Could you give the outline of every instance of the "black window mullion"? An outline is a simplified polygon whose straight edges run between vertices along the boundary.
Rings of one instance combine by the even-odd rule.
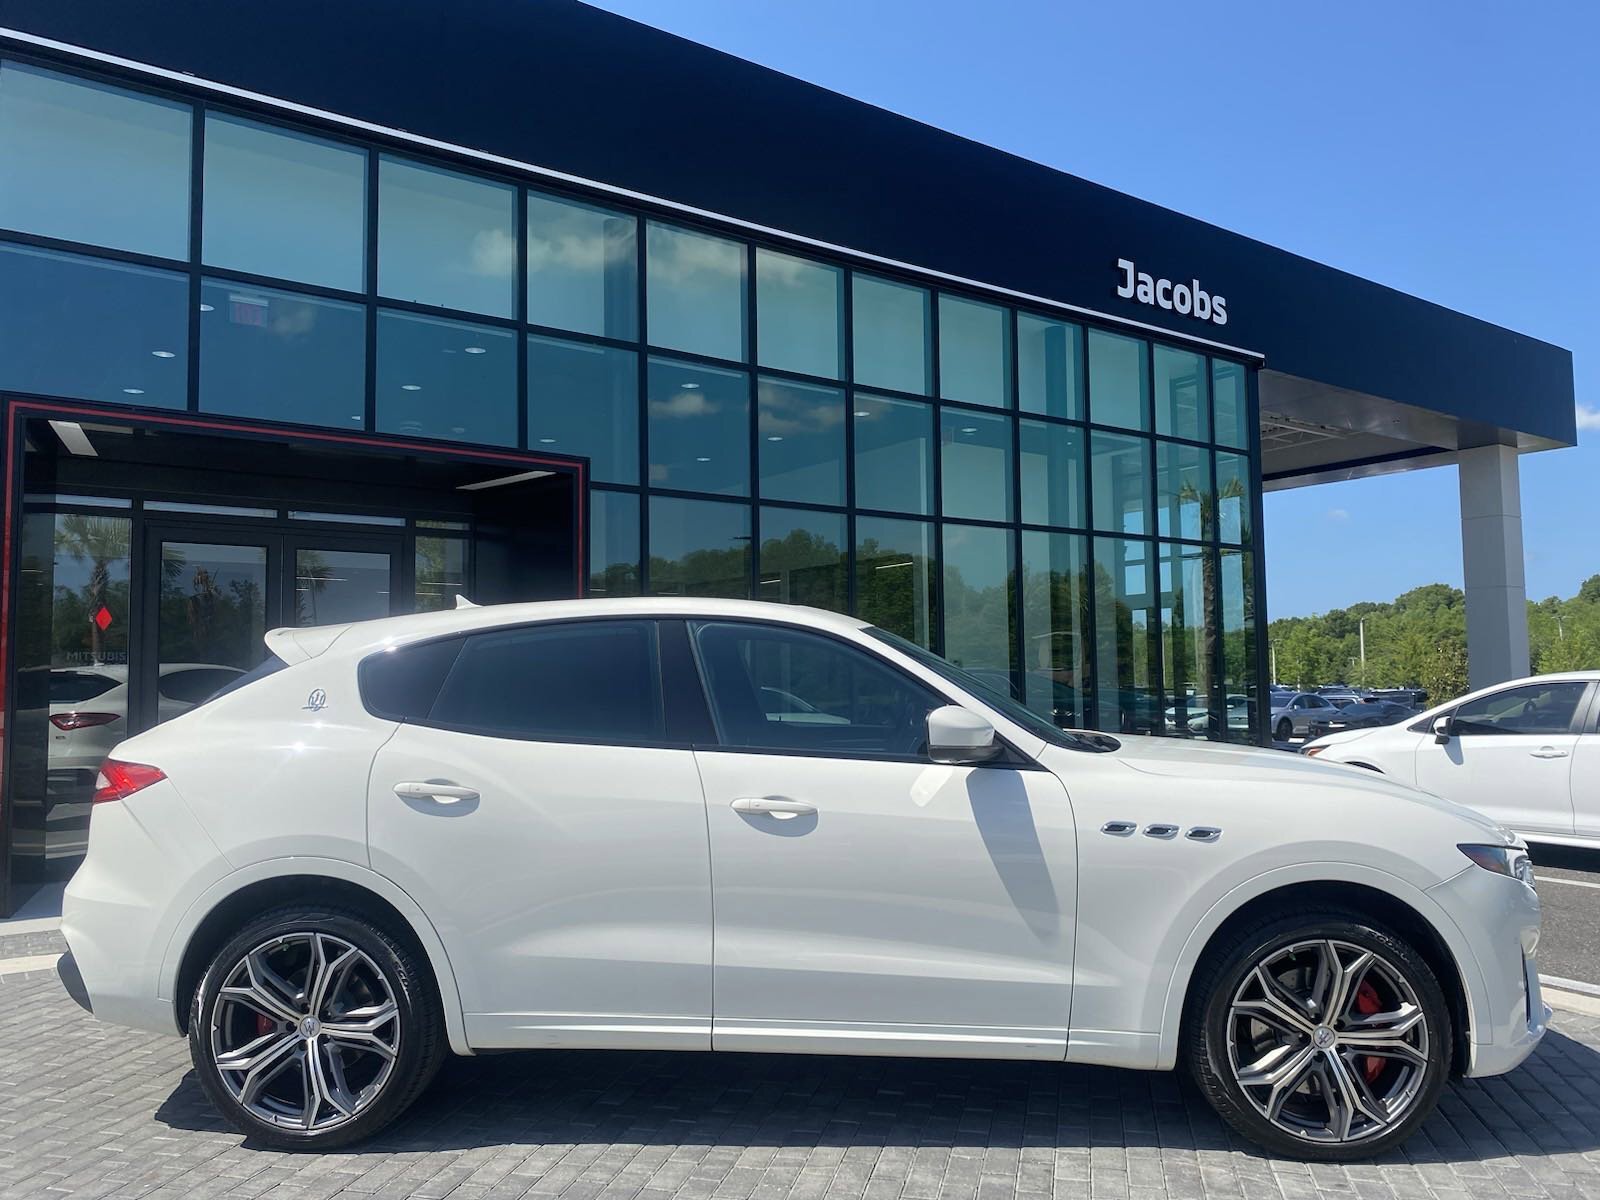
[[[755,274],[756,266],[754,245],[747,243],[743,245],[744,254],[745,376],[747,404],[747,442],[751,541],[747,568],[749,595],[752,599],[760,599],[760,568],[761,526],[759,440],[759,387],[755,368],[758,336]]]
[[[945,577],[944,524],[942,482],[943,476],[943,440],[939,338],[939,308],[936,292],[924,288],[928,315],[924,349],[926,374],[930,385],[930,396],[926,398],[931,407],[931,445],[933,477],[930,511],[933,515],[935,575],[933,611],[930,632],[933,652],[943,655],[946,647],[945,628],[947,615]]]
[[[846,592],[848,613],[859,616],[859,599],[857,581],[857,518],[855,502],[855,427],[856,393],[854,381],[853,292],[854,271],[842,270],[841,335],[843,342],[844,393],[846,406],[844,431],[846,534],[848,543]]]
[[[1011,536],[1013,552],[1011,620],[1012,626],[1011,650],[1013,687],[1020,703],[1026,704],[1027,649],[1025,621],[1023,539],[1021,528],[1022,512],[1020,413],[1018,326],[1016,309],[1007,308],[1005,321],[1008,335],[1007,398],[1009,406],[1011,457]]]
[[[640,595],[651,594],[649,572],[650,520],[648,398],[648,376],[649,360],[647,288],[646,274],[648,229],[645,221],[636,219],[636,294],[638,343],[636,349],[637,368],[636,409],[638,433],[639,479],[639,515],[638,574]]]
[[[1152,662],[1152,687],[1155,703],[1152,733],[1165,734],[1164,719],[1166,694],[1165,685],[1164,621],[1162,615],[1162,588],[1161,571],[1163,547],[1159,534],[1159,514],[1157,510],[1157,484],[1160,472],[1158,446],[1154,438],[1156,405],[1153,343],[1145,340],[1142,344],[1146,382],[1145,413],[1148,432],[1143,435],[1149,450],[1147,457],[1150,507],[1147,511],[1147,528],[1153,539],[1150,544],[1151,572],[1148,577],[1153,584],[1152,629],[1147,635]]]
[[[369,149],[366,154],[365,239],[365,274],[364,287],[366,304],[365,407],[365,430],[377,431],[377,303],[379,191],[378,153]]]
[[[203,224],[203,179],[204,163],[205,105],[196,103],[191,110],[190,203],[188,260],[189,264],[186,372],[186,409],[198,413],[200,405],[201,273]]]
[[[515,289],[513,312],[518,326],[516,352],[517,422],[517,444],[519,448],[528,448],[530,432],[530,406],[528,364],[527,303],[528,284],[527,231],[527,190],[519,186],[514,193],[514,238],[516,246]],[[582,504],[586,501],[580,497],[577,503]]]

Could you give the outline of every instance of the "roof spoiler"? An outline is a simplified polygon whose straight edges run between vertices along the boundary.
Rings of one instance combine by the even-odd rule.
[[[348,624],[308,627],[285,627],[274,629],[266,633],[264,640],[269,652],[289,666],[307,661],[326,651],[340,635],[350,628]]]
[[[471,601],[459,593],[455,595],[454,608],[457,610],[477,608],[481,606]]]

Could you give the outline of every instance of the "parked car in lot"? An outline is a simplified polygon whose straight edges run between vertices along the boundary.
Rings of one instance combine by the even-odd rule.
[[[1374,775],[1261,749],[1066,731],[926,650],[850,617],[801,608],[730,601],[660,598],[505,605],[268,634],[271,659],[231,692],[119,746],[101,771],[87,859],[65,894],[63,980],[105,1020],[187,1036],[200,1086],[230,1121],[265,1145],[321,1149],[378,1131],[416,1098],[448,1052],[570,1047],[998,1057],[1188,1070],[1225,1120],[1272,1151],[1331,1161],[1380,1154],[1419,1126],[1451,1074],[1494,1075],[1520,1064],[1546,1030],[1535,966],[1540,910],[1524,846],[1486,817]]]
[[[1295,736],[1305,737],[1314,736],[1340,709],[1323,695],[1302,692],[1294,694],[1281,703],[1275,702],[1270,714],[1269,726],[1276,741],[1284,742]]]
[[[1417,710],[1408,705],[1378,700],[1363,700],[1341,706],[1335,715],[1318,723],[1325,732],[1340,732],[1344,730],[1374,728],[1393,724],[1418,716]]]
[[[1530,840],[1600,847],[1600,672],[1578,672],[1535,677],[1487,688],[1426,712],[1414,720],[1380,729],[1347,731],[1322,738],[1303,748],[1306,755],[1364,767],[1477,809]]]

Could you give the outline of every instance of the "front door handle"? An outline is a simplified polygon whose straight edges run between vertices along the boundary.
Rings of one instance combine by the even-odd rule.
[[[454,804],[467,801],[475,801],[479,799],[479,792],[473,789],[439,781],[418,781],[416,782],[401,782],[394,785],[393,790],[396,795],[404,799],[430,799],[442,804]]]
[[[731,804],[732,809],[739,813],[768,815],[778,819],[791,819],[798,816],[815,815],[817,811],[816,807],[810,803],[778,797],[752,797],[735,799]]]
[[[1529,752],[1532,757],[1543,759],[1555,759],[1564,758],[1569,756],[1567,751],[1546,746],[1541,749]]]

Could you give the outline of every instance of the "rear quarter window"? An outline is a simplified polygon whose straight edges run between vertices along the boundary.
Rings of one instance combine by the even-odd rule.
[[[466,637],[454,637],[377,652],[363,660],[358,670],[358,684],[364,708],[374,716],[401,722],[421,722],[427,719],[445,679],[456,662]]]

